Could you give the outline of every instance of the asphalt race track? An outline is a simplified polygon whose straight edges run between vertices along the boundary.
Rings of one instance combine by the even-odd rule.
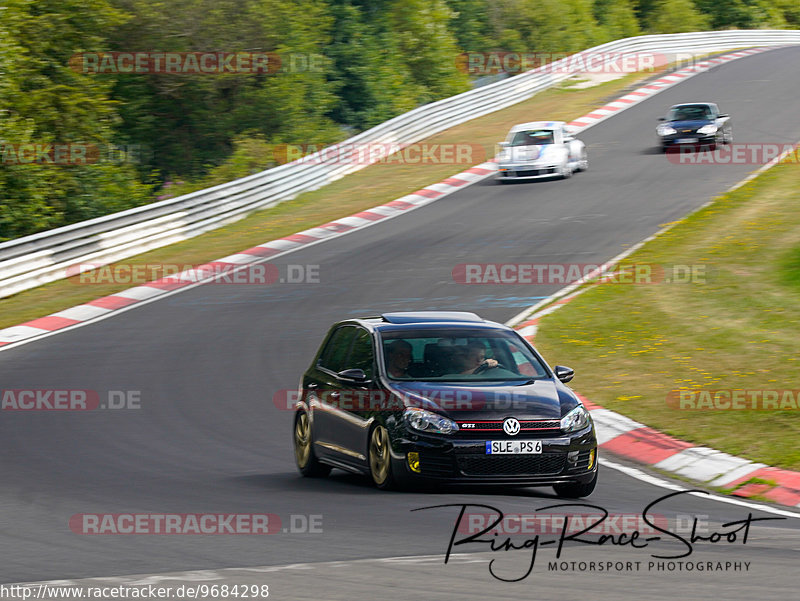
[[[497,490],[461,489],[428,493],[380,493],[364,478],[336,471],[325,481],[302,480],[294,466],[291,443],[292,414],[273,405],[273,393],[295,387],[328,326],[338,318],[420,308],[470,310],[501,323],[562,286],[468,285],[455,283],[450,273],[459,262],[588,263],[605,261],[725,190],[756,168],[751,165],[675,165],[654,150],[656,118],[677,101],[713,101],[733,117],[735,142],[793,143],[799,140],[800,48],[784,48],[741,59],[696,76],[584,132],[591,169],[568,180],[497,185],[487,180],[407,214],[279,258],[276,265],[319,265],[320,284],[205,285],[132,310],[118,316],[0,353],[0,379],[2,389],[74,389],[140,391],[141,409],[83,412],[1,412],[0,433],[4,452],[0,468],[0,527],[2,534],[1,583],[299,564],[313,565],[255,571],[215,572],[224,581],[267,583],[275,599],[424,599],[511,598],[663,599],[701,599],[724,594],[727,599],[798,599],[799,519],[754,523],[748,543],[698,543],[690,560],[751,562],[748,571],[547,572],[556,550],[543,547],[533,574],[517,584],[491,578],[486,553],[441,563],[458,509],[411,512],[414,508],[445,503],[481,503],[519,514],[557,502],[550,489]],[[68,519],[76,513],[273,513],[287,526],[291,515],[322,515],[322,533],[281,532],[268,536],[79,535],[70,531]],[[638,514],[653,500],[670,492],[604,466],[598,488],[588,501],[613,513]],[[751,508],[694,497],[679,497],[662,505],[664,515],[702,515],[713,525],[746,518]],[[566,560],[651,561],[650,552],[682,550],[676,541],[646,550],[617,546],[566,548]],[[495,566],[511,576],[524,574],[525,560],[508,565]],[[580,389],[581,371],[565,357],[545,357],[551,364],[564,363],[576,368],[575,386]],[[455,553],[486,551],[485,545],[463,545]],[[406,556],[434,556],[426,559],[377,561]],[[755,517],[777,517],[755,510]]]

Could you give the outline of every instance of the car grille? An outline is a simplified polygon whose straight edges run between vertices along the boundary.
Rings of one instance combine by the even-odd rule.
[[[518,177],[525,177],[552,174],[556,173],[555,168],[546,168],[542,169],[518,170],[513,173]]]
[[[503,421],[488,421],[486,422],[458,422],[459,428],[457,435],[460,438],[473,437],[478,434],[481,438],[492,439],[509,437],[503,430]],[[560,420],[540,420],[536,421],[520,421],[521,430],[520,433],[529,433],[533,432],[545,434],[552,434],[560,432]],[[475,427],[463,428],[464,423],[472,423]]]
[[[536,420],[534,421],[521,421],[520,425],[523,430],[556,429],[560,428],[560,420]],[[475,423],[475,428],[469,428],[469,430],[503,430],[503,421],[486,421],[484,422],[459,422],[459,425],[466,423]]]
[[[521,475],[556,475],[563,471],[566,459],[566,453],[544,453],[539,455],[526,455],[522,456],[508,455],[462,455],[457,458],[458,469],[466,476],[481,475],[485,476],[494,475],[501,476],[506,475],[510,476]]]

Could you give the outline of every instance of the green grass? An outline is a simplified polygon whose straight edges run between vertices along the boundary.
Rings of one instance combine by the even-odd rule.
[[[786,162],[685,219],[629,257],[624,263],[651,263],[661,265],[698,265],[707,271],[705,282],[638,285],[597,285],[542,320],[535,343],[552,361],[577,368],[573,387],[593,401],[684,440],[783,468],[800,470],[800,410],[680,410],[666,403],[670,390],[771,390],[800,389],[800,212],[796,210],[800,188],[800,164]]]
[[[453,175],[489,158],[485,156],[476,156],[472,164],[400,164],[394,161],[373,165],[330,184],[269,209],[259,211],[238,222],[190,240],[126,259],[121,263],[184,265],[203,263],[390,201]],[[520,122],[541,119],[570,121],[615,98],[630,86],[650,77],[652,73],[634,74],[586,89],[571,90],[566,86],[545,91],[521,103],[450,129],[428,139],[426,143],[434,144],[470,142],[492,151],[495,143],[503,139],[511,126]],[[0,328],[11,326],[83,303],[128,288],[132,284],[78,284],[76,277],[44,285],[0,300]]]

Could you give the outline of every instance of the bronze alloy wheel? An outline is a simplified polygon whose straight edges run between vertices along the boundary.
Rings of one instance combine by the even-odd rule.
[[[298,467],[301,469],[305,468],[308,464],[311,452],[311,440],[308,416],[304,411],[298,415],[295,423],[294,436],[295,457]]]
[[[388,434],[387,430],[383,426],[379,425],[374,428],[370,437],[369,450],[369,462],[371,475],[376,485],[380,487],[386,484],[390,478],[390,463],[391,459],[390,454]]]
[[[299,470],[303,476],[310,477],[323,477],[328,475],[331,470],[331,466],[322,463],[318,461],[315,455],[313,447],[313,439],[309,417],[305,411],[301,411],[296,414],[293,438],[296,462]]]

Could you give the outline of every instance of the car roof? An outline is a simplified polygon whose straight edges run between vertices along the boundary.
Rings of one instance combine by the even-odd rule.
[[[699,105],[706,106],[717,106],[716,103],[708,102],[685,102],[681,103],[678,103],[669,108],[674,108],[686,106],[695,106]]]
[[[392,331],[407,329],[412,330],[431,328],[456,326],[460,328],[477,329],[496,329],[511,330],[507,326],[484,319],[474,313],[458,311],[409,311],[407,312],[388,312],[381,315],[354,319],[345,321],[359,323],[368,327],[373,330]]]
[[[565,125],[565,122],[561,121],[534,121],[515,125],[512,127],[511,132],[523,131],[533,129],[557,129]]]
[[[381,315],[383,320],[394,324],[421,323],[442,322],[483,322],[484,320],[474,313],[457,311],[416,311],[412,312],[395,312],[385,313]]]

